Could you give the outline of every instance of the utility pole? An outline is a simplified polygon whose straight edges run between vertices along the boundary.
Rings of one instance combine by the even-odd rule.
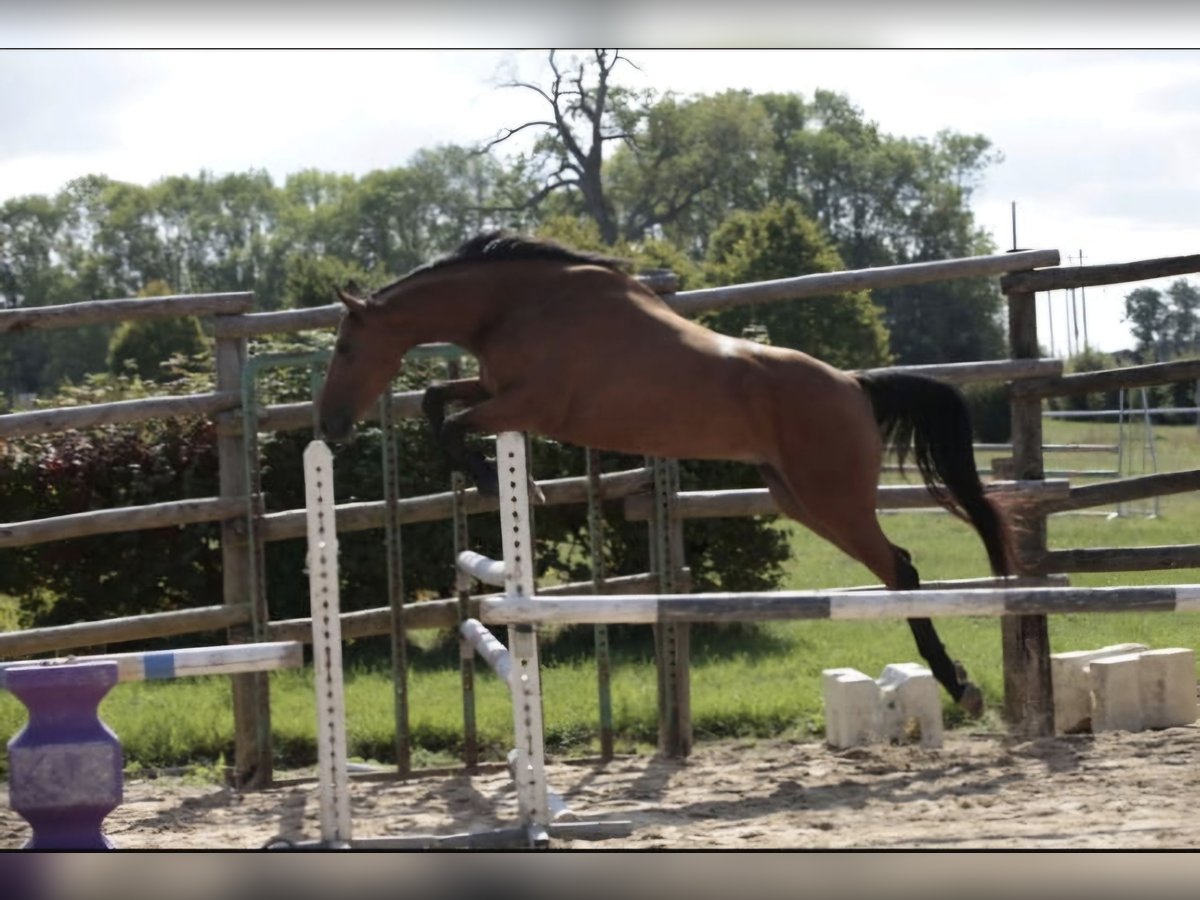
[[[1088,335],[1086,298],[1085,287],[1081,285],[1080,291],[1084,331],[1084,347],[1085,351],[1089,349],[1090,345]],[[1083,265],[1084,255],[1081,248],[1078,256],[1080,268]]]

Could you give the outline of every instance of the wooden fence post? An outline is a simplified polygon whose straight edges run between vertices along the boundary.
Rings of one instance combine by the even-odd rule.
[[[1031,736],[1045,736],[1053,734],[1053,703],[1050,670],[1048,626],[1046,615],[1003,616],[1001,622],[1004,672],[1005,716],[1013,730]],[[1044,480],[1041,398],[1037,396],[1015,397],[1011,401],[1013,458],[1012,478],[1024,480]],[[1033,291],[1008,293],[1010,346],[1014,360],[1039,357],[1035,298]],[[1047,551],[1046,516],[1040,507],[1020,509],[1013,517],[1018,564],[1021,571],[1032,571]]]
[[[273,776],[268,673],[256,672],[231,676],[235,753],[232,782],[238,788],[260,788],[269,786]],[[245,517],[223,519],[221,530],[224,602],[227,606],[245,608],[256,601],[249,556],[251,551]],[[218,428],[219,487],[221,498],[244,501],[250,490],[245,464],[245,443],[248,438],[241,429]],[[246,361],[247,341],[243,338],[217,338],[215,352],[218,391],[232,392],[240,396],[242,376]],[[251,623],[233,626],[228,631],[229,643],[247,643],[264,639],[255,635],[252,615]]]

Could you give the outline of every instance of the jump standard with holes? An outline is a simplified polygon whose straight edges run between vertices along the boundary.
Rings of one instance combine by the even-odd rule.
[[[1009,303],[1013,360],[903,368],[907,373],[955,383],[976,378],[1011,381],[1013,433],[1007,479],[983,486],[983,501],[996,492],[1029,498],[1015,546],[1019,575],[990,580],[990,586],[924,584],[921,590],[794,591],[688,594],[680,531],[684,518],[792,513],[788,477],[764,471],[767,490],[680,492],[671,446],[655,447],[644,471],[601,474],[589,450],[587,478],[538,485],[548,503],[587,497],[591,520],[597,496],[624,497],[626,518],[652,521],[652,573],[619,584],[598,571],[591,584],[534,592],[524,438],[508,428],[441,415],[444,400],[479,400],[478,386],[460,385],[464,396],[393,395],[388,386],[378,404],[385,440],[385,502],[335,508],[327,446],[316,440],[306,454],[306,510],[265,513],[259,477],[255,435],[265,422],[296,428],[317,418],[318,404],[258,409],[253,385],[258,372],[277,364],[311,365],[311,357],[246,359],[246,337],[293,327],[325,327],[346,316],[336,308],[248,315],[248,294],[137,301],[136,315],[218,313],[216,393],[0,416],[0,438],[164,415],[214,414],[227,417],[221,441],[222,497],[0,525],[0,547],[186,522],[221,521],[227,606],[138,617],[139,623],[97,622],[4,635],[4,647],[32,653],[228,626],[231,646],[3,664],[3,684],[30,707],[30,723],[10,744],[10,797],[35,830],[30,846],[107,846],[100,824],[120,798],[120,745],[95,714],[100,698],[119,681],[219,673],[235,679],[236,784],[261,787],[270,782],[270,726],[263,671],[300,664],[301,640],[313,643],[317,693],[321,839],[275,842],[279,847],[546,847],[555,839],[601,839],[630,833],[627,821],[568,821],[562,799],[545,784],[537,626],[552,623],[594,623],[599,651],[605,624],[636,623],[654,625],[659,668],[660,750],[685,756],[691,744],[687,689],[687,627],[691,622],[998,616],[1003,623],[1006,715],[1014,731],[1038,736],[1052,730],[1046,615],[1074,612],[1200,612],[1200,585],[1086,589],[1048,586],[1059,572],[1194,566],[1200,547],[1047,550],[1044,520],[1051,513],[1196,489],[1200,472],[1161,473],[1076,488],[1044,477],[1040,417],[1043,397],[1195,378],[1200,361],[1191,360],[1064,376],[1060,360],[1038,360],[1034,292],[1074,285],[1105,284],[1200,270],[1200,257],[1038,271],[1035,266],[1058,264],[1055,251],[1023,251],[999,256],[808,276],[676,294],[666,286],[659,315],[826,294],[836,290],[998,274]],[[456,624],[463,642],[506,683],[512,703],[515,745],[508,757],[518,804],[514,827],[476,833],[355,839],[351,829],[340,645],[343,635],[391,632],[397,663],[397,763],[408,772],[403,636],[425,616],[431,625]],[[503,560],[490,560],[465,548],[465,514],[496,509],[480,491],[467,492],[459,475],[449,496],[401,501],[396,495],[395,445],[386,446],[392,415],[430,415],[431,402],[446,448],[480,485],[495,476],[463,450],[461,424],[500,436],[499,508],[504,539]],[[399,524],[448,514],[454,516],[459,597],[445,606],[397,602]],[[387,528],[390,609],[341,614],[337,595],[337,529],[373,527]],[[260,591],[263,541],[304,534],[308,537],[311,619],[271,623]],[[135,313],[122,300],[65,308],[0,311],[0,331],[93,323]],[[910,507],[929,502],[925,487],[871,487],[880,506]],[[464,702],[465,761],[473,759],[472,717]],[[504,587],[501,595],[470,595],[472,580]],[[887,383],[895,369],[862,374],[864,382]],[[364,417],[370,398],[336,424]],[[719,355],[731,356],[740,344],[717,341]],[[469,696],[470,664],[464,653],[464,701]],[[508,626],[507,647],[490,629]],[[947,689],[961,676],[943,671]],[[352,313],[361,300],[342,298]]]

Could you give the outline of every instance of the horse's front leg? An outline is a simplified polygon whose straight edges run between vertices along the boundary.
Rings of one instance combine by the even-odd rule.
[[[429,424],[435,440],[445,455],[452,471],[459,471],[470,475],[479,484],[480,474],[488,468],[481,452],[468,450],[465,443],[465,430],[447,423],[446,408],[449,403],[473,404],[483,402],[491,396],[483,386],[479,379],[461,379],[431,385],[425,392],[422,402],[422,410]],[[491,480],[495,481],[494,468]]]
[[[476,405],[446,417],[441,427],[442,445],[452,460],[457,460],[470,475],[481,493],[494,496],[499,495],[499,479],[496,462],[485,458],[483,454],[466,448],[465,438],[468,433],[497,434],[504,431],[526,431],[541,432],[539,410],[543,405],[539,396],[527,390],[517,389],[493,396]],[[535,502],[544,504],[545,496],[527,471],[529,490]]]

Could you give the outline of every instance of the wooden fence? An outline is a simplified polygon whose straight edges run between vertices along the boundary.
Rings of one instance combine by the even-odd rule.
[[[0,656],[6,658],[224,628],[231,643],[308,639],[310,620],[270,621],[264,599],[253,583],[253,560],[264,542],[303,536],[304,510],[265,513],[254,501],[246,467],[247,437],[241,421],[249,337],[334,327],[341,307],[253,314],[251,293],[89,301],[65,306],[0,311],[0,333],[96,324],[175,315],[212,315],[215,340],[215,391],[204,393],[0,415],[0,439],[172,417],[205,415],[218,423],[219,495],[0,525],[0,549],[78,537],[205,522],[220,522],[225,602],[215,606],[0,634]],[[955,383],[1002,381],[1012,385],[1012,480],[990,484],[990,490],[1017,492],[1024,498],[1019,549],[1022,571],[1040,583],[1066,572],[1136,570],[1200,565],[1200,546],[1049,551],[1046,546],[1045,519],[1053,513],[1197,489],[1200,471],[1178,472],[1073,487],[1062,479],[1046,479],[1042,461],[1041,406],[1045,397],[1200,378],[1200,359],[1073,375],[1064,374],[1060,360],[1039,359],[1034,302],[1036,291],[1105,284],[1200,271],[1200,255],[1111,266],[1058,268],[1058,251],[1022,251],[991,256],[817,275],[697,291],[676,292],[669,276],[647,279],[672,307],[686,315],[717,308],[827,295],[835,291],[884,288],[957,278],[998,276],[1008,302],[1011,360],[907,367]],[[651,466],[587,477],[542,482],[548,505],[582,503],[598,490],[605,499],[623,499],[630,519],[657,520],[656,572],[602,580],[607,592],[688,591],[686,562],[682,557],[682,526],[689,517],[777,514],[766,491],[681,492]],[[1048,734],[1053,726],[1045,616],[1004,617],[1005,707],[1010,723],[1028,734]],[[235,739],[234,780],[245,786],[262,786],[271,780],[270,707],[264,672],[233,676]],[[668,721],[662,729],[663,750],[680,753],[690,744],[690,723],[686,721],[687,625],[679,624],[658,644],[675,675],[659,679]],[[449,519],[454,516],[454,492],[402,499],[395,509],[398,524]],[[404,605],[405,628],[440,628],[455,625],[461,614],[459,598]],[[312,403],[287,403],[258,409],[257,431],[284,431],[312,427]],[[341,504],[337,510],[338,530],[383,528],[389,516],[386,501]],[[342,614],[346,637],[391,633],[395,627],[394,609],[384,607]],[[884,507],[934,506],[921,488],[884,486],[880,499]],[[385,411],[395,419],[419,416],[419,392],[392,393]],[[496,502],[470,490],[459,494],[466,514],[495,511]],[[581,585],[563,585],[557,592],[579,593]]]

